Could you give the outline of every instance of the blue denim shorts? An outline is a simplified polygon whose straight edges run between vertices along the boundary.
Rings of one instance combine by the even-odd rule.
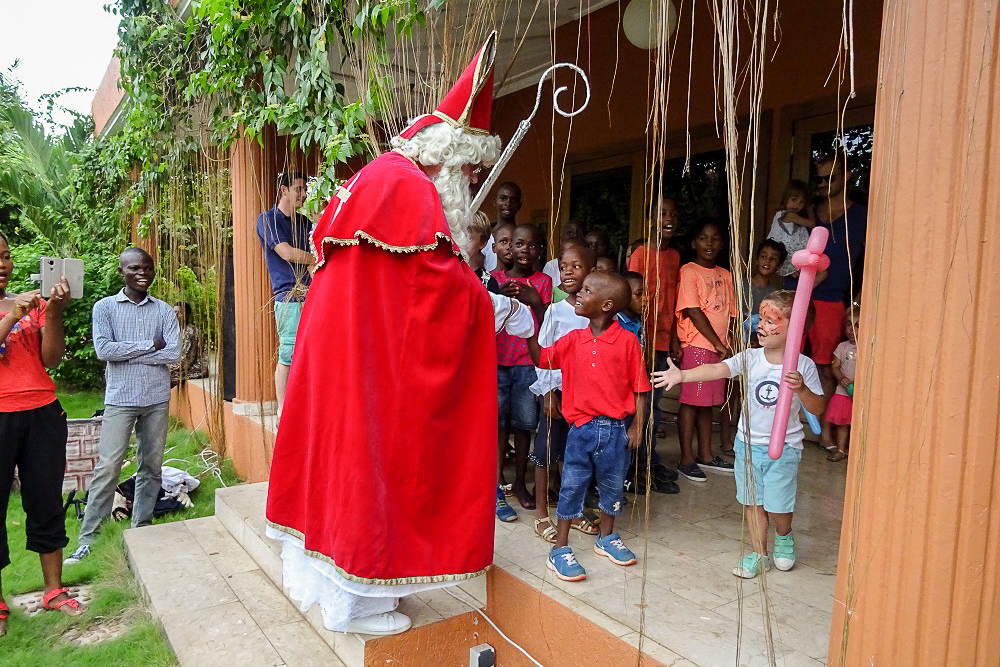
[[[538,467],[551,467],[563,461],[569,428],[568,422],[561,418],[551,418],[539,410],[539,416],[538,427],[533,448],[529,456],[529,462]]]
[[[607,417],[597,417],[579,427],[571,426],[568,435],[562,473],[562,478],[557,513],[558,519],[573,519],[583,516],[584,500],[592,478],[596,478],[599,495],[599,509],[610,517],[620,514],[623,507],[623,490],[625,470],[629,460],[625,422]]]
[[[511,420],[511,427],[523,430],[532,431],[537,427],[539,410],[536,396],[528,389],[536,380],[535,366],[528,365],[524,366],[497,366],[498,382],[498,424],[503,427],[506,412],[509,405]]]
[[[290,301],[276,300],[274,304],[276,327],[279,340],[278,363],[287,366],[291,366],[298,325],[302,311],[303,303],[298,301]]]
[[[745,445],[738,437],[734,442],[735,456],[734,468],[738,502],[745,506],[762,505],[767,512],[776,513],[789,513],[794,511],[797,488],[797,475],[802,456],[802,450],[785,445],[779,460],[773,460],[768,456],[768,445],[751,445],[751,458],[750,465],[746,466]]]

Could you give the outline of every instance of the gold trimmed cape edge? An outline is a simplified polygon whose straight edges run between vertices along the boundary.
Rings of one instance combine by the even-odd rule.
[[[447,582],[452,581],[457,582],[477,577],[483,574],[490,569],[491,564],[476,572],[463,574],[454,574],[418,577],[408,577],[385,579],[364,578],[350,574],[337,565],[331,558],[319,552],[309,550],[304,548],[304,553],[330,565],[346,580],[358,583],[374,585],[398,585]],[[265,523],[274,529],[292,536],[302,541],[304,546],[304,534],[294,529],[277,524],[265,518]]]
[[[324,237],[317,248],[314,244],[314,254],[317,258],[316,271],[326,264],[326,255],[324,251],[322,258],[318,257],[319,252],[326,243],[344,246],[359,246],[362,239],[386,251],[398,253],[412,253],[433,250],[439,246],[441,239],[451,244],[454,240],[448,235],[442,232],[434,233],[435,242],[427,245],[401,246],[393,246],[375,238],[363,231],[355,231],[353,238]],[[461,253],[452,248],[452,253],[461,258]]]

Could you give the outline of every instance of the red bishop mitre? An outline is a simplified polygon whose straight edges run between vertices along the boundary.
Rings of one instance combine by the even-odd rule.
[[[398,135],[404,139],[412,139],[420,130],[443,121],[462,129],[467,133],[485,135],[489,134],[494,78],[493,74],[496,49],[496,32],[494,31],[438,106],[434,112],[419,117]]]

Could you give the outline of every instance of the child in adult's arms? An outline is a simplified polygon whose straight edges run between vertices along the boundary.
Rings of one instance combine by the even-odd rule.
[[[821,414],[827,405],[815,363],[803,354],[798,354],[797,369],[782,375],[782,365],[794,293],[786,290],[773,293],[764,299],[760,308],[761,319],[757,333],[761,348],[747,349],[721,362],[680,370],[671,363],[666,371],[654,373],[654,384],[668,389],[678,383],[703,382],[734,377],[747,373],[747,410],[742,411],[734,445],[737,498],[742,505],[750,533],[753,552],[743,558],[733,571],[738,577],[750,578],[771,567],[767,543],[769,521],[775,525],[774,561],[779,570],[791,570],[795,561],[794,541],[791,531],[797,485],[797,474],[802,455],[803,427],[798,413],[802,406],[814,414]],[[768,450],[780,382],[786,383],[794,392],[782,453],[778,460],[769,459]]]
[[[75,616],[83,612],[82,606],[62,585],[62,550],[68,543],[61,492],[65,465],[67,431],[66,416],[56,396],[54,383],[45,371],[58,365],[66,349],[62,313],[69,300],[71,288],[64,277],[52,290],[47,301],[42,300],[38,290],[16,295],[6,291],[14,267],[7,240],[0,234],[0,375],[5,381],[0,384],[0,502],[4,518],[0,523],[0,571],[10,563],[5,520],[15,465],[19,470],[26,521],[27,550],[38,552],[44,581],[43,608]],[[6,634],[9,613],[0,582],[0,636]]]

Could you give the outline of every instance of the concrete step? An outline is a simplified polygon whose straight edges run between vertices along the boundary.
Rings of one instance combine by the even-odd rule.
[[[124,534],[130,565],[181,666],[189,667],[346,667],[329,645],[323,641],[247,552],[215,516],[128,530]]]
[[[280,545],[266,536],[264,516],[267,493],[267,482],[217,489],[216,494],[216,517],[234,539],[279,590],[283,589]],[[469,607],[442,590],[402,598],[398,609],[412,619],[414,629],[425,628],[429,631],[429,626],[454,619],[456,625],[473,626],[478,623]],[[318,605],[314,605],[303,617],[317,634],[348,667],[364,667],[366,652],[373,654],[387,650],[393,639],[356,634],[331,632],[324,627]],[[482,609],[486,604],[486,576],[480,576],[451,590]],[[407,635],[430,637],[429,633],[411,633]]]

